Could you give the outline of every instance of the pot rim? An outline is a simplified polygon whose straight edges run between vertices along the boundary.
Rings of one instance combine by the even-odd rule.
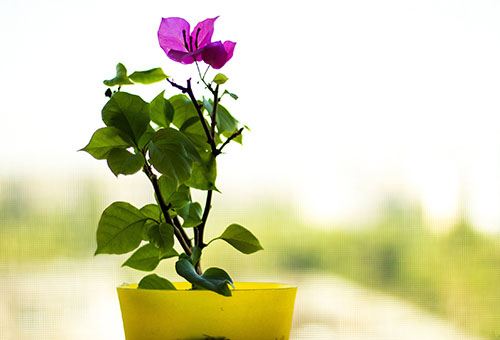
[[[231,288],[231,291],[263,291],[278,290],[297,289],[297,286],[289,284],[274,282],[234,282],[235,289]],[[201,292],[207,292],[207,290],[195,290],[191,289],[191,283],[184,281],[182,282],[172,282],[176,288],[176,290],[166,290],[144,289],[139,290],[142,291],[150,291],[173,292],[192,292],[196,293]],[[125,283],[115,288],[126,290],[138,290],[137,288],[138,284],[129,284]],[[238,285],[243,285],[243,288],[239,288]],[[255,287],[245,287],[247,286],[257,286]],[[183,287],[188,286],[185,288]]]

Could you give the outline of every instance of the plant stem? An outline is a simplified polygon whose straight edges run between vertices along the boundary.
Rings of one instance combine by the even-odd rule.
[[[175,83],[169,79],[166,80],[173,86],[179,89],[184,93],[187,93],[190,99],[195,107],[204,130],[207,137],[207,141],[211,148],[212,152],[215,152],[216,148],[214,136],[210,132],[207,125],[200,107],[194,95],[191,85],[191,79],[187,79],[187,87],[184,87]]]
[[[214,103],[212,108],[211,123],[211,130],[212,136],[215,136],[216,118],[216,114],[219,100],[218,96],[219,86],[217,83],[217,85],[214,91],[213,90],[214,99]],[[216,156],[215,153],[214,156]]]
[[[187,242],[190,248],[192,246],[191,241],[187,234],[186,233],[184,228],[182,228],[180,221],[177,216],[171,219],[173,220],[173,221],[180,231],[184,239],[188,240],[188,242]]]
[[[223,148],[232,140],[242,133],[242,132],[244,128],[240,128],[237,132],[233,133],[216,151],[216,155],[220,154],[221,153]]]
[[[207,245],[203,243],[204,230],[205,226],[208,219],[208,217],[211,207],[211,203],[213,192],[213,190],[208,190],[206,200],[205,207],[203,212],[202,221],[195,229],[196,229],[198,235],[196,245],[201,249],[202,249]]]
[[[174,230],[174,234],[178,240],[181,246],[187,255],[191,255],[191,242],[183,230],[176,225],[169,214],[167,205],[166,205],[160,190],[157,177],[152,171],[149,164],[145,164],[143,169],[146,174],[150,180],[152,184],[160,206],[166,221],[168,223],[172,226]]]

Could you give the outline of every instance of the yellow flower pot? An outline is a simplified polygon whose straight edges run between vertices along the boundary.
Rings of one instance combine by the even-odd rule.
[[[152,290],[136,289],[137,285],[125,285],[117,288],[124,326],[126,340],[262,340],[289,340],[295,298],[297,288],[289,285],[273,283],[235,283],[235,288],[232,292],[233,297],[225,297],[207,290],[190,290],[191,286],[188,282],[174,283],[178,290]]]

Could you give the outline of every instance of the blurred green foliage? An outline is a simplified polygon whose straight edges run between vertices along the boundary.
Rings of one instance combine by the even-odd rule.
[[[430,232],[424,224],[419,209],[390,205],[383,209],[379,219],[368,225],[336,226],[329,228],[308,225],[292,213],[292,208],[261,201],[256,205],[234,212],[218,209],[217,204],[208,226],[209,236],[221,234],[222,228],[234,219],[252,227],[260,239],[265,250],[251,257],[233,255],[229,246],[224,244],[216,245],[213,250],[207,251],[205,265],[233,265],[250,273],[268,269],[306,273],[332,273],[383,292],[401,297],[429,311],[445,317],[467,331],[492,339],[497,339],[500,327],[500,237],[478,233],[464,218],[449,232],[438,234]],[[18,261],[40,260],[67,257],[90,259],[95,249],[95,232],[100,214],[107,203],[99,196],[99,185],[90,181],[80,184],[86,188],[73,196],[77,203],[50,209],[19,209],[28,200],[24,195],[12,194],[22,192],[15,183],[10,183],[9,194],[0,198],[0,263],[14,264]]]

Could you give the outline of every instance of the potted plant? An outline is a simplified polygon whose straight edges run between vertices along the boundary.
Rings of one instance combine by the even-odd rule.
[[[242,143],[243,127],[221,103],[222,99],[238,99],[236,95],[223,88],[228,78],[219,72],[210,82],[206,76],[209,69],[220,69],[231,59],[236,43],[229,41],[212,41],[215,17],[198,23],[192,31],[188,22],[181,18],[162,18],[158,34],[159,44],[169,58],[184,65],[196,65],[201,84],[209,97],[196,97],[190,78],[183,84],[173,81],[159,68],[129,73],[121,62],[116,67],[116,77],[105,81],[107,101],[102,110],[102,119],[105,125],[94,133],[88,145],[82,149],[97,159],[105,160],[114,175],[131,175],[141,171],[148,177],[153,189],[155,202],[139,208],[125,202],[114,202],[103,211],[97,230],[97,254],[124,254],[134,251],[123,265],[146,272],[153,271],[161,261],[174,259],[176,272],[188,282],[173,282],[154,274],[146,275],[137,285],[126,285],[117,288],[127,340],[220,339],[243,340],[284,340],[289,338],[296,288],[288,285],[268,283],[235,283],[225,270],[214,267],[203,270],[201,260],[204,249],[216,240],[222,240],[244,254],[251,254],[262,249],[260,242],[249,230],[238,224],[230,224],[220,236],[208,241],[203,237],[211,206],[212,196],[216,190],[217,158],[231,142]],[[164,90],[149,103],[136,95],[121,90],[124,85],[151,84],[165,80],[169,88],[178,93],[166,99]],[[192,200],[191,193],[193,189],[206,191],[206,200],[203,205]],[[201,61],[208,65],[204,74],[200,70]]]

